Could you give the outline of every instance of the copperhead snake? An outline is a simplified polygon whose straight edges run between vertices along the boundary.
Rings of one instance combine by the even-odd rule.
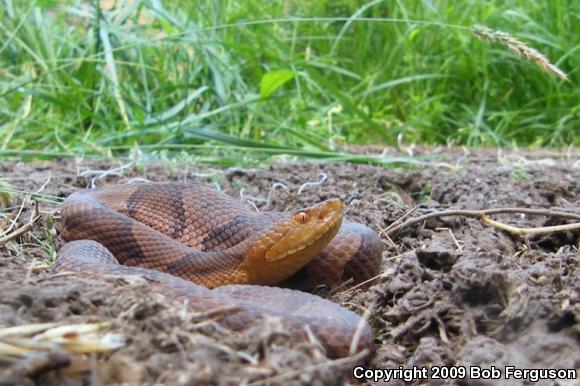
[[[373,346],[373,339],[371,327],[355,313],[320,297],[292,289],[271,287],[290,278],[300,277],[303,283],[320,283],[334,287],[350,277],[360,283],[378,273],[383,249],[376,233],[364,225],[343,220],[343,203],[338,199],[332,199],[292,213],[251,211],[242,203],[225,194],[202,185],[179,183],[148,183],[122,185],[101,189],[79,191],[67,197],[61,211],[63,237],[67,242],[61,249],[52,272],[74,271],[82,275],[139,275],[170,297],[186,299],[195,311],[206,311],[225,306],[235,306],[237,311],[222,318],[220,322],[235,330],[245,329],[258,319],[271,316],[279,318],[286,331],[292,335],[306,335],[308,328],[323,345],[330,357],[342,357]]]

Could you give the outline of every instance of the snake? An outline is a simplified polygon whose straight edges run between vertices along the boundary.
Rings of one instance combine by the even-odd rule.
[[[254,211],[240,201],[209,186],[194,183],[154,182],[148,183],[116,185],[104,188],[80,190],[68,196],[61,209],[61,232],[66,243],[60,248],[52,273],[71,272],[86,276],[105,275],[140,276],[153,287],[170,298],[185,300],[194,311],[205,312],[228,307],[233,311],[223,314],[219,322],[236,331],[246,330],[259,320],[275,317],[289,336],[314,337],[330,357],[338,358],[373,348],[373,333],[369,323],[354,312],[319,296],[302,291],[305,286],[324,285],[333,288],[350,279],[356,283],[363,283],[379,273],[382,253],[382,245],[376,232],[365,225],[344,219],[344,205],[340,199],[333,198],[293,212]]]

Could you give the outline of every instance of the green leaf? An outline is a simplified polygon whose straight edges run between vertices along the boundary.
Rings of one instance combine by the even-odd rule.
[[[263,98],[269,97],[271,95],[279,88],[285,83],[294,78],[297,74],[293,71],[285,69],[283,70],[278,70],[270,71],[264,74],[260,82],[260,96]]]
[[[54,8],[58,6],[62,5],[63,1],[57,0],[37,0],[36,3],[36,5],[40,8]]]

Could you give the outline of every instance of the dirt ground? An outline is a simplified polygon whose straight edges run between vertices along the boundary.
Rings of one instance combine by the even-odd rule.
[[[373,383],[353,378],[353,368],[361,363],[370,369],[438,366],[493,367],[580,369],[580,355],[579,230],[542,234],[522,239],[470,217],[445,217],[411,225],[385,241],[382,274],[366,286],[352,288],[348,283],[333,292],[320,288],[317,293],[361,314],[371,308],[370,321],[375,333],[376,351],[365,358],[328,359],[314,341],[290,341],[274,320],[264,321],[239,334],[223,329],[211,316],[192,313],[181,304],[153,292],[144,281],[111,277],[84,279],[69,275],[52,277],[47,273],[63,241],[59,235],[58,202],[51,202],[82,188],[124,183],[137,177],[155,181],[186,180],[213,185],[261,210],[292,210],[336,196],[346,202],[346,215],[380,231],[417,206],[413,216],[447,209],[482,209],[507,207],[548,208],[580,214],[580,165],[578,152],[502,152],[494,150],[438,152],[438,158],[426,164],[393,169],[363,165],[293,163],[287,160],[258,168],[221,170],[177,162],[140,162],[127,165],[127,161],[67,160],[22,163],[6,160],[0,163],[0,187],[42,194],[35,196],[41,213],[30,231],[0,246],[0,328],[40,322],[81,323],[112,321],[111,330],[125,336],[125,344],[113,352],[93,354],[44,353],[31,358],[0,362],[0,385],[201,384],[285,384],[330,385]],[[6,196],[0,222],[5,231],[16,218],[12,230],[29,222],[34,206],[25,193]],[[573,222],[561,218],[501,213],[492,219],[519,227],[541,227]],[[512,380],[411,380],[405,384],[522,384],[526,381]],[[536,384],[578,384],[573,381],[544,381]],[[377,384],[403,385],[402,379]]]

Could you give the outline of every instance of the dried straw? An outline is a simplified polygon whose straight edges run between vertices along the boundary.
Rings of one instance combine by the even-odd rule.
[[[107,352],[122,347],[125,343],[122,335],[103,331],[110,327],[110,323],[104,322],[100,323],[65,325],[54,323],[30,324],[21,326],[0,328],[0,360],[8,361],[20,359],[36,353],[57,350],[70,353],[92,353]]]
[[[568,80],[568,75],[555,65],[550,62],[547,57],[538,51],[505,32],[493,30],[485,26],[479,25],[473,25],[471,28],[471,33],[480,40],[501,44],[508,47],[515,54],[537,65],[545,72],[549,74],[555,75],[564,80]]]

